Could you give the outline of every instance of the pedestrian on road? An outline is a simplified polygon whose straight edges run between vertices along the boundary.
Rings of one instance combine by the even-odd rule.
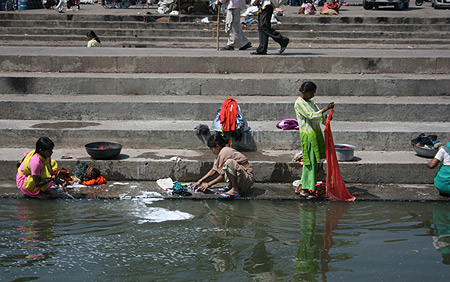
[[[211,170],[192,185],[203,191],[222,181],[229,182],[228,187],[220,188],[218,191],[223,193],[219,195],[219,198],[226,199],[231,199],[239,197],[250,189],[254,182],[251,166],[246,157],[241,153],[234,149],[227,146],[228,142],[227,138],[220,133],[216,133],[215,135],[210,136],[207,141],[207,145],[214,155],[217,155]],[[208,182],[203,182],[214,175],[219,174],[216,178]]]
[[[280,44],[280,49],[277,53],[282,54],[285,50],[289,43],[289,38],[282,36],[278,31],[274,30],[271,26],[271,20],[274,8],[270,0],[254,0],[253,5],[258,6],[259,8],[258,23],[259,41],[259,45],[255,52],[250,53],[256,55],[267,55],[268,42],[269,36],[275,41]]]
[[[329,104],[320,110],[313,98],[315,95],[317,87],[313,82],[307,81],[300,86],[300,96],[296,101],[294,107],[299,126],[299,131],[301,139],[301,143],[303,156],[303,161],[302,174],[299,186],[295,189],[295,193],[299,194],[303,197],[311,199],[316,198],[315,192],[316,188],[318,164],[320,160],[325,158],[325,143],[320,124],[321,123],[325,124],[327,117],[323,114],[334,107],[334,102],[329,103]]]
[[[87,33],[87,37],[89,41],[88,42],[87,47],[102,47],[101,41],[95,33],[95,32],[91,30]]]
[[[218,0],[217,5],[218,9],[220,9],[219,2],[223,4],[227,8],[225,27],[225,31],[228,35],[228,41],[226,46],[220,49],[222,51],[229,51],[239,48],[239,50],[246,50],[252,46],[251,43],[244,34],[240,20],[241,9],[245,7],[245,0]]]
[[[437,173],[434,179],[435,186],[442,196],[443,195],[450,196],[450,142],[446,145],[441,147],[433,159],[429,161],[428,166],[430,169],[434,168],[439,165],[440,165],[439,171]]]
[[[48,189],[56,182],[61,182],[53,177],[53,171],[59,169],[56,161],[52,160],[51,157],[53,153],[54,143],[49,137],[40,137],[36,143],[35,150],[26,152],[24,157],[18,166],[18,170],[16,176],[16,181],[18,189],[25,195],[42,199],[48,198]]]

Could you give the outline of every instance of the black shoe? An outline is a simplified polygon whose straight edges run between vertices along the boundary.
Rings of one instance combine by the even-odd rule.
[[[220,51],[230,51],[234,50],[234,47],[228,45],[224,46],[226,47],[220,48]]]
[[[251,42],[248,42],[247,44],[242,47],[239,48],[239,50],[246,50],[251,47],[252,47]]]
[[[279,54],[282,54],[286,49],[289,43],[289,38],[287,38],[286,43],[282,45],[281,46],[280,51],[279,49]]]
[[[249,54],[254,55],[267,55],[267,52],[262,52],[254,51],[256,52],[252,52]]]

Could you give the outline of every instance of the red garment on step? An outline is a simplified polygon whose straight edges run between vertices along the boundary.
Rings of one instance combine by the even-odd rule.
[[[97,177],[97,178],[82,182],[82,185],[86,185],[89,186],[105,184],[107,183],[106,179],[101,175]]]
[[[222,131],[225,132],[236,131],[236,120],[238,113],[238,107],[237,102],[233,99],[229,98],[224,101],[221,108],[220,113],[220,122],[222,126]]]
[[[325,138],[325,146],[327,166],[327,181],[326,179],[327,194],[328,198],[332,201],[354,201],[356,198],[350,194],[342,178],[340,171],[335,149],[333,138],[331,131],[330,122],[334,111],[333,108],[327,118],[326,125],[324,132]]]

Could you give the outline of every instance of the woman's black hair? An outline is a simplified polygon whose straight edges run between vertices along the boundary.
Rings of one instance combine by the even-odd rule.
[[[36,152],[39,153],[39,152],[49,150],[54,148],[54,143],[50,138],[46,137],[40,137],[36,143]]]
[[[98,37],[93,30],[91,30],[87,32],[87,37],[91,37],[95,39],[98,43],[101,43],[100,39]]]
[[[307,81],[305,82],[300,86],[299,91],[304,93],[308,92],[315,91],[317,88],[316,84],[310,81]]]
[[[224,137],[222,134],[218,133],[216,133],[208,138],[207,142],[207,146],[211,148],[213,148],[217,146],[218,145],[222,147],[225,147],[228,143],[228,138]]]

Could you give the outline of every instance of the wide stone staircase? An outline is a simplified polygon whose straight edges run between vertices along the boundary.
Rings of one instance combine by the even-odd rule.
[[[21,37],[2,38],[0,49],[0,129],[2,157],[0,161],[0,180],[14,180],[15,164],[40,136],[49,136],[56,144],[54,156],[63,167],[73,170],[80,161],[93,162],[110,180],[154,180],[168,176],[181,181],[196,180],[212,166],[213,156],[200,137],[195,134],[194,127],[199,124],[211,125],[217,110],[226,98],[236,98],[252,130],[242,142],[257,150],[245,153],[253,164],[256,182],[290,182],[300,177],[301,166],[291,160],[300,149],[299,133],[295,131],[282,131],[274,126],[283,118],[295,118],[293,105],[298,95],[298,87],[304,80],[313,80],[319,87],[316,98],[320,107],[333,100],[336,104],[332,127],[335,143],[353,144],[357,147],[354,161],[339,163],[345,182],[373,184],[385,183],[410,184],[432,183],[435,171],[426,168],[427,159],[417,156],[409,146],[409,141],[420,133],[436,134],[445,143],[450,140],[450,84],[448,43],[432,47],[438,40],[423,40],[421,50],[408,48],[408,41],[392,35],[393,49],[368,49],[377,39],[366,45],[360,41],[356,49],[302,49],[303,23],[289,23],[292,19],[284,18],[282,27],[293,42],[285,55],[251,56],[248,51],[220,52],[212,48],[113,48],[125,42],[129,45],[139,25],[145,25],[141,34],[157,33],[157,23],[134,18],[119,21],[113,16],[76,15],[70,18],[48,15],[55,20],[46,19],[59,33],[46,35],[85,45],[82,28],[100,30],[100,23],[112,37],[103,36],[106,48],[48,47],[49,38],[41,40],[38,34],[15,46]],[[214,46],[215,40],[209,35],[201,36],[203,24],[173,23],[171,38],[173,45],[162,37],[155,46],[198,46],[199,37],[209,46]],[[84,150],[84,144],[95,141],[117,141],[125,146],[118,160],[92,160]],[[341,25],[356,26],[368,20],[355,18],[347,20],[336,19]],[[0,14],[3,29],[13,15]],[[80,40],[65,36],[65,29],[79,34]],[[398,22],[398,28],[412,20],[389,19],[385,22]],[[378,21],[370,30],[377,30],[376,25],[395,26]],[[342,35],[341,41],[351,42],[350,36]],[[61,160],[61,155],[72,155],[73,159]],[[270,54],[276,54],[277,46],[271,45]],[[404,34],[427,34],[410,30]],[[150,40],[141,40],[145,46],[151,46]],[[320,47],[328,44],[318,39]],[[327,23],[313,22],[314,27]],[[120,34],[131,37],[123,41]],[[121,27],[117,32],[112,26]]]
[[[214,48],[216,44],[216,15],[208,15],[209,23],[202,23],[201,19],[206,15],[191,15],[173,16],[153,14],[146,15],[143,11],[142,15],[116,15],[112,14],[104,15],[82,14],[34,14],[4,13],[0,14],[0,45],[63,46],[86,46],[86,32],[93,29],[101,39],[104,46],[113,47],[155,47]],[[290,39],[290,48],[312,49],[319,48],[362,48],[393,49],[415,48],[424,49],[450,49],[450,32],[448,28],[448,18],[442,17],[425,18],[421,17],[360,17],[340,16],[336,17],[316,16],[284,16],[279,18],[282,23],[274,26]],[[247,24],[246,36],[256,45],[258,38],[257,24]],[[226,36],[221,22],[220,45],[226,45]],[[247,16],[246,19],[250,18],[255,16]]]

